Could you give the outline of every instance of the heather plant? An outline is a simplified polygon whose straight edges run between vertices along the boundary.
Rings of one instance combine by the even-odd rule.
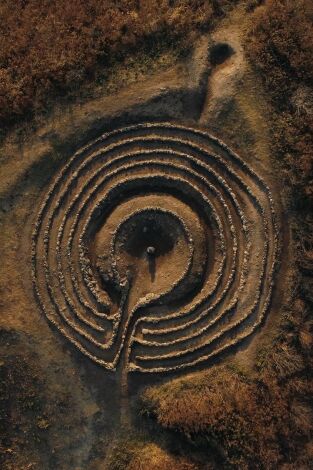
[[[234,2],[223,0],[218,1],[190,0],[169,1],[165,0],[115,0],[74,0],[70,2],[63,0],[18,0],[13,4],[8,0],[1,0],[0,5],[0,126],[5,127],[16,122],[26,115],[30,116],[35,112],[46,110],[48,104],[63,96],[78,95],[83,84],[95,81],[99,69],[109,67],[113,59],[131,54],[142,44],[154,53],[160,43],[164,47],[171,47],[184,37],[184,49],[188,48],[189,40],[203,30],[210,28],[216,18],[222,17],[225,11]]]

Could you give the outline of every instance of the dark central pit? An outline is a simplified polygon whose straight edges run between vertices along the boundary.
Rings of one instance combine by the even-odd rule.
[[[125,222],[121,228],[119,238],[123,240],[124,250],[130,255],[136,257],[142,257],[147,255],[151,257],[156,257],[164,255],[172,250],[179,234],[176,226],[177,224],[169,214],[154,212],[144,212],[141,214],[137,214]]]

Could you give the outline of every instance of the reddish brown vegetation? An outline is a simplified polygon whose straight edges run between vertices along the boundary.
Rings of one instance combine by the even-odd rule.
[[[273,154],[278,156],[285,184],[289,191],[290,201],[290,221],[293,227],[293,236],[297,252],[295,257],[299,270],[295,275],[297,283],[294,292],[294,303],[288,312],[285,327],[285,335],[280,342],[285,351],[294,350],[296,354],[285,354],[286,362],[293,363],[303,360],[307,361],[312,351],[313,339],[313,217],[313,66],[313,3],[305,0],[294,2],[269,0],[266,9],[261,11],[257,19],[256,28],[248,46],[251,60],[261,74],[274,110],[272,127],[274,135]],[[308,369],[312,381],[312,369]]]
[[[283,160],[286,179],[291,183],[295,190],[296,201],[302,204],[312,204],[313,199],[313,86],[313,3],[305,0],[294,2],[283,0],[270,0],[267,4],[267,8],[261,11],[256,18],[257,23],[252,37],[248,46],[250,57],[260,73],[263,79],[277,113],[274,122],[274,139],[279,156]]]
[[[175,455],[169,453],[164,449],[156,444],[141,439],[145,436],[127,434],[129,435],[117,441],[111,450],[106,462],[106,468],[113,470],[199,470],[198,465],[191,462],[188,458]],[[208,466],[205,470],[209,470]]]
[[[154,444],[149,444],[144,447],[136,454],[132,458],[126,468],[128,470],[194,470],[198,470],[198,467],[194,464],[183,458],[178,457],[176,458]]]
[[[313,239],[312,235],[313,223],[312,211],[313,207],[313,78],[313,4],[304,0],[296,2],[289,2],[285,0],[275,1],[271,0],[268,4],[267,9],[260,13],[257,26],[248,48],[252,60],[263,78],[276,112],[273,121],[273,129],[275,145],[274,151],[280,158],[282,171],[288,188],[292,191],[291,198],[291,207],[296,224],[295,237],[298,249],[297,260],[300,268],[298,296],[306,301],[303,305],[303,317],[306,324],[302,326],[301,341],[312,345],[313,263]]]
[[[209,459],[215,456],[215,464],[219,463],[218,468],[277,468],[281,465],[296,461],[305,468],[310,459],[302,450],[308,442],[312,427],[313,413],[303,397],[308,397],[310,392],[308,380],[302,379],[295,379],[290,382],[288,388],[280,385],[273,374],[268,371],[256,379],[244,377],[225,367],[214,368],[209,372],[195,375],[191,378],[181,379],[160,387],[147,389],[143,397],[143,405],[146,412],[156,416],[158,423],[166,428],[180,432],[199,448],[203,447]],[[293,398],[296,392],[297,398]]]
[[[255,16],[256,22],[254,31],[247,46],[251,61],[263,79],[273,110],[273,154],[278,156],[286,184],[290,189],[290,203],[298,248],[297,257],[300,273],[295,291],[294,303],[286,313],[284,323],[274,342],[260,351],[253,376],[247,377],[226,367],[216,368],[206,373],[147,390],[143,398],[143,405],[147,413],[152,413],[163,427],[178,431],[199,446],[210,444],[209,455],[215,454],[226,468],[308,468],[313,459],[312,432],[312,376],[313,236],[312,204],[313,200],[313,93],[312,88],[313,66],[313,3],[307,0],[268,0]],[[6,126],[28,113],[44,108],[53,95],[76,93],[79,86],[95,77],[97,66],[109,64],[111,54],[124,53],[144,40],[168,35],[171,40],[206,26],[208,21],[221,14],[228,1],[214,2],[199,0],[166,1],[146,0],[105,1],[19,0],[14,3],[4,0],[0,4],[0,124]],[[169,456],[158,456],[164,468],[176,468],[189,469],[191,464],[181,461],[177,468]],[[127,460],[131,468],[146,468],[135,455]],[[141,457],[145,459],[145,453],[140,449]]]
[[[186,37],[196,33],[199,29],[208,28],[212,19],[223,14],[224,9],[230,2],[226,0],[213,1],[197,0],[118,0],[74,0],[70,2],[63,0],[18,0],[13,4],[8,0],[1,0],[0,5],[0,125],[6,126],[19,118],[36,110],[44,110],[53,96],[73,94],[77,95],[79,85],[96,78],[97,66],[103,67],[109,64],[112,55],[124,54],[145,40],[145,47],[154,47],[158,41],[168,46],[182,36]]]
[[[283,175],[286,189],[285,196],[289,197],[290,222],[294,228],[294,239],[298,250],[296,255],[299,271],[294,274],[296,281],[292,305],[283,308],[284,318],[275,338],[259,351],[254,372],[248,376],[227,367],[216,368],[211,371],[171,382],[164,386],[148,389],[143,396],[143,407],[146,413],[154,415],[161,426],[179,432],[207,453],[208,460],[214,453],[216,468],[256,468],[260,469],[277,468],[310,468],[312,460],[313,420],[312,397],[313,391],[312,368],[313,319],[313,215],[313,81],[313,4],[307,1],[269,0],[255,14],[255,27],[247,45],[251,61],[262,78],[273,110],[272,130],[273,134],[273,154]]]

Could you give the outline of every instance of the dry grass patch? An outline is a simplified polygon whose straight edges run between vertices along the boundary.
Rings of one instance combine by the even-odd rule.
[[[255,15],[255,26],[246,46],[250,59],[263,79],[270,100],[276,113],[273,120],[273,140],[275,144],[275,153],[282,162],[283,172],[286,180],[294,189],[294,198],[297,208],[305,207],[312,207],[313,199],[313,83],[313,64],[312,60],[313,52],[313,3],[305,0],[294,2],[287,0],[270,0]]]
[[[181,457],[175,457],[169,454],[164,450],[155,444],[148,444],[137,454],[133,456],[127,467],[127,470],[198,470],[198,466],[195,464]]]
[[[109,0],[74,0],[70,2],[63,0],[17,0],[14,5],[8,0],[2,0],[0,4],[0,126],[7,126],[27,115],[46,110],[48,103],[62,96],[80,96],[82,84],[96,82],[99,76],[103,77],[102,69],[109,66],[113,60],[133,54],[138,46],[144,44],[147,53],[154,55],[160,46],[166,49],[175,46],[185,50],[199,32],[211,27],[215,19],[221,17],[234,2],[229,0],[208,1],[202,0],[121,0],[117,1]],[[183,44],[177,46],[183,38]]]
[[[311,415],[310,407],[302,399],[292,401],[290,390],[283,389],[268,371],[258,378],[249,378],[227,367],[215,367],[210,371],[191,375],[185,378],[174,380],[162,386],[148,388],[143,395],[143,413],[149,416],[154,416],[163,428],[178,432],[194,444],[197,449],[201,448],[207,454],[207,458],[214,456],[216,462],[220,462],[226,468],[275,468],[296,459],[296,455],[312,431],[312,426],[308,425]],[[307,456],[299,455],[300,462],[308,462]],[[295,407],[290,410],[289,402]]]
[[[184,457],[173,455],[169,453],[154,443],[145,442],[141,440],[140,436],[134,436],[131,438],[125,438],[117,441],[113,448],[111,449],[110,454],[106,462],[106,468],[113,470],[199,470],[199,467]]]

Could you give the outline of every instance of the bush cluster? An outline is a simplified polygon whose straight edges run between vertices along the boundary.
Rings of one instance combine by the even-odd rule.
[[[266,9],[262,9],[256,17],[254,30],[247,45],[247,49],[252,62],[262,77],[270,99],[276,112],[273,122],[273,139],[275,143],[275,152],[283,162],[283,168],[286,180],[294,189],[293,200],[297,209],[304,206],[312,208],[313,198],[313,80],[313,3],[303,0],[292,2],[288,0],[268,0]]]
[[[70,94],[78,95],[82,84],[94,80],[98,67],[105,67],[109,65],[112,57],[124,56],[143,42],[155,49],[155,45],[158,40],[163,41],[165,36],[170,46],[179,38],[185,37],[184,47],[188,46],[187,37],[209,27],[213,19],[223,15],[224,9],[232,3],[230,0],[94,0],[17,0],[13,3],[9,0],[1,0],[0,5],[0,126],[8,126],[26,115],[30,115],[35,111],[44,110],[51,99]]]
[[[290,203],[290,216],[289,221],[293,229],[292,240],[296,249],[295,258],[298,270],[295,274],[296,279],[293,303],[288,314],[284,339],[280,344],[285,350],[286,363],[297,364],[300,356],[307,361],[313,345],[313,170],[313,3],[305,0],[294,2],[287,0],[268,0],[265,9],[261,9],[256,19],[255,29],[247,45],[247,49],[251,60],[262,78],[274,111],[272,120],[273,138],[273,155],[279,159],[285,186],[289,189]],[[290,350],[298,350],[300,355],[289,354]]]
[[[243,469],[256,468],[261,469],[276,468],[290,461],[295,461],[295,456],[307,440],[312,428],[310,421],[313,416],[308,406],[301,402],[291,400],[291,389],[282,388],[272,374],[268,372],[257,378],[248,378],[226,367],[215,367],[211,371],[193,375],[192,378],[178,379],[160,387],[150,387],[144,392],[142,406],[146,414],[154,416],[162,427],[179,433],[193,443],[197,449],[205,452],[209,460],[213,459],[218,468],[238,468]],[[307,457],[303,454],[301,464],[308,463]],[[304,389],[308,394],[307,383],[302,383]]]

